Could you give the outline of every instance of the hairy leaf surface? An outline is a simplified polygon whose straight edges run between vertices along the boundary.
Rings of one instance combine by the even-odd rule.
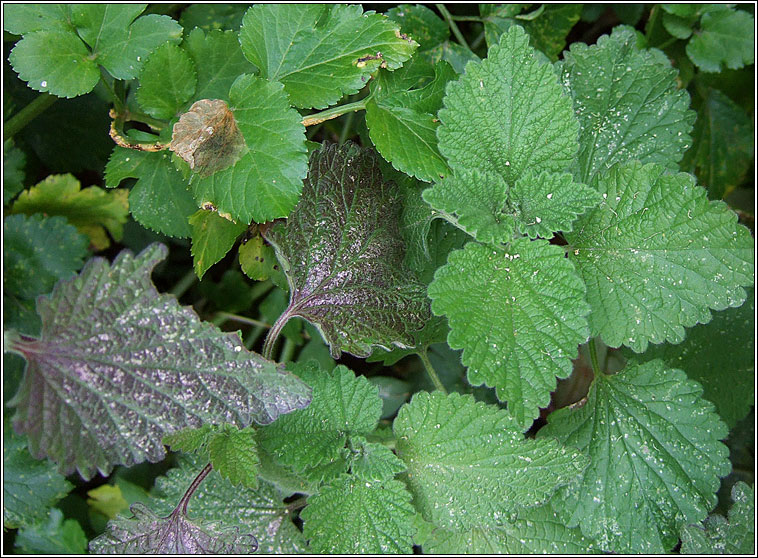
[[[188,220],[197,210],[197,205],[187,182],[171,161],[169,154],[165,152],[156,153],[139,151],[116,146],[105,168],[105,185],[109,188],[117,187],[126,178],[138,179],[129,192],[128,202],[130,211],[135,220],[145,227],[168,236],[183,238],[191,236],[191,230]]]
[[[754,283],[753,241],[748,230],[737,223],[737,216],[722,202],[709,202],[704,189],[696,185],[692,176],[683,173],[667,174],[661,165],[635,163],[618,166],[599,176],[593,185],[602,195],[604,203],[578,220],[573,232],[566,235],[570,248],[569,254],[587,286],[587,298],[592,309],[589,319],[592,335],[600,335],[609,346],[627,345],[637,352],[645,351],[649,343],[680,342],[684,339],[684,328],[711,321],[710,309],[719,310],[740,305],[745,299],[744,287]]]
[[[472,385],[484,384],[497,388],[498,398],[507,402],[511,413],[525,429],[539,415],[539,408],[548,406],[551,391],[556,388],[556,377],[565,378],[572,372],[571,359],[576,357],[578,345],[586,340],[589,334],[586,318],[589,309],[585,300],[585,287],[561,248],[540,240],[517,239],[507,250],[489,248],[471,241],[464,249],[451,252],[447,264],[438,270],[428,290],[434,313],[447,315],[451,330],[447,341],[453,349],[464,349],[462,361],[468,368],[468,378]]]
[[[603,550],[621,553],[662,553],[670,550],[677,543],[680,526],[704,519],[715,503],[720,478],[729,472],[728,450],[719,440],[727,436],[728,430],[715,413],[712,404],[702,399],[702,388],[677,369],[666,369],[662,361],[657,360],[638,366],[629,367],[617,375],[596,377],[584,405],[575,409],[563,408],[550,415],[548,426],[540,430],[539,438],[556,438],[563,443],[577,448],[590,458],[590,464],[578,481],[560,490],[551,503],[568,527],[580,526],[584,535],[597,540]]]
[[[206,176],[198,175],[193,177],[192,184],[196,199],[201,203],[210,202],[221,212],[247,223],[254,221],[260,223],[287,216],[292,210],[299,198],[307,163],[304,128],[299,114],[293,109],[281,84],[267,81],[256,76],[243,73],[233,84],[229,94],[231,111],[245,141],[246,148],[234,165]]]
[[[571,481],[587,466],[587,460],[576,451],[564,448],[550,440],[525,440],[520,426],[509,413],[496,407],[477,402],[469,395],[418,392],[407,406],[402,407],[393,425],[398,455],[408,467],[406,476],[416,507],[427,520],[442,528],[461,531],[483,526],[492,527],[501,525],[510,513],[525,507],[533,507],[546,502],[558,487]]]
[[[646,163],[659,163],[672,170],[691,143],[690,131],[695,118],[694,112],[689,110],[689,96],[686,90],[677,89],[676,74],[667,57],[659,50],[639,50],[636,45],[636,37],[633,28],[619,26],[614,29],[610,36],[602,36],[593,47],[574,42],[561,65],[561,80],[573,96],[575,109],[580,125],[578,171],[578,179],[589,184],[597,173],[604,171],[616,163],[637,160]]]
[[[281,414],[308,405],[311,391],[301,381],[258,356],[247,352],[235,334],[223,334],[210,324],[201,321],[191,309],[181,308],[173,296],[159,294],[150,280],[151,269],[166,256],[167,248],[156,243],[136,257],[126,250],[111,265],[101,258],[91,259],[77,278],[58,284],[50,297],[38,300],[38,310],[43,322],[41,339],[23,338],[10,345],[29,362],[15,402],[15,429],[28,434],[31,454],[37,457],[50,456],[66,474],[78,470],[84,478],[91,478],[97,470],[107,474],[115,464],[131,465],[145,460],[158,461],[166,455],[161,440],[165,435],[188,426],[199,427],[203,422],[248,425],[252,420],[267,424]]]
[[[85,554],[87,547],[87,536],[78,521],[74,519],[64,519],[63,512],[56,508],[52,508],[46,520],[33,525],[26,526],[19,529],[15,541],[15,547],[20,554],[44,555],[75,554]]]
[[[356,93],[365,85],[370,74],[382,66],[392,70],[401,66],[412,54],[417,46],[413,40],[401,35],[396,24],[383,15],[370,12],[364,13],[360,5],[292,5],[284,4],[270,5],[260,4],[250,8],[244,16],[240,33],[240,41],[245,56],[260,69],[262,78],[283,83],[290,100],[298,108],[324,108],[337,102],[343,95]]]
[[[682,543],[681,554],[727,554],[731,555],[742,554],[750,555],[754,551],[755,545],[755,504],[754,490],[744,482],[738,482],[733,486],[731,495],[734,503],[729,511],[729,517],[728,522],[722,515],[713,515],[708,517],[701,526],[690,525],[683,528],[681,533]]]
[[[52,505],[65,496],[74,486],[55,470],[55,465],[46,460],[37,460],[31,457],[27,449],[27,442],[25,438],[14,433],[7,422],[3,432],[3,526],[7,529],[33,525],[46,519]]]
[[[341,365],[327,373],[311,362],[307,365],[300,365],[296,370],[300,379],[313,388],[313,398],[309,407],[290,414],[261,429],[259,440],[260,446],[275,457],[278,462],[299,472],[304,472],[307,477],[318,477],[324,470],[318,465],[335,463],[343,469],[347,468],[343,450],[347,441],[356,435],[365,435],[373,431],[380,417],[382,406],[377,387],[368,382],[364,376],[355,377],[352,371]]]
[[[336,359],[343,350],[359,356],[369,356],[372,345],[411,347],[414,343],[412,332],[422,327],[429,316],[424,287],[415,281],[412,273],[403,265],[404,247],[398,228],[399,202],[395,184],[383,181],[374,153],[351,144],[340,147],[332,144],[311,154],[309,175],[305,182],[302,199],[285,224],[277,224],[266,233],[267,240],[273,244],[290,286],[290,303],[284,317],[299,316],[317,325]]]
[[[310,541],[311,550],[319,553],[342,554],[408,554],[412,552],[413,519],[414,509],[411,503],[411,496],[404,484],[397,480],[370,481],[349,475],[342,475],[323,486],[316,495],[309,498],[308,505],[302,512],[304,534]]]
[[[287,494],[283,494],[271,484],[262,480],[258,489],[254,490],[233,484],[212,471],[196,491],[188,506],[189,515],[192,519],[239,526],[240,530],[254,535],[258,542],[258,552],[265,554],[302,554],[308,551],[304,537],[292,521],[291,513],[283,499]],[[201,460],[184,455],[179,462],[179,466],[168,471],[166,475],[157,479],[149,504],[158,515],[169,514],[206,463]]]

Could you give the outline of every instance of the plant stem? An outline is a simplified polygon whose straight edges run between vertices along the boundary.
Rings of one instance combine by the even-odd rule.
[[[451,14],[451,19],[454,21],[472,21],[482,23],[486,20],[483,17],[479,16],[452,16]]]
[[[187,513],[187,506],[193,494],[206,477],[212,470],[212,464],[208,463],[192,482],[177,506],[177,510],[180,510],[186,517]]]
[[[274,346],[279,335],[282,329],[292,316],[289,315],[288,311],[286,311],[282,314],[281,314],[275,323],[269,331],[264,342],[262,352],[262,356],[268,360],[272,360]]]
[[[343,105],[304,117],[302,122],[305,127],[315,125],[351,112],[355,112],[359,110],[365,110],[368,98],[368,97],[361,100]]]
[[[184,275],[169,291],[169,293],[174,295],[178,299],[194,284],[197,279],[195,274],[194,269],[192,269]]]
[[[214,318],[224,318],[224,320],[231,320],[250,325],[261,327],[265,329],[268,329],[272,327],[271,325],[261,321],[243,316],[223,311],[219,311],[215,313]]]
[[[343,125],[339,139],[339,145],[344,144],[352,127],[353,119],[354,121],[355,112],[351,112],[347,114],[344,125]]]
[[[471,51],[471,49],[460,31],[452,16],[443,4],[435,4],[435,5],[447,22],[453,34],[456,38],[459,43],[468,50]]]
[[[601,371],[598,364],[598,360],[595,342],[594,337],[589,340],[588,348],[590,355],[592,367],[596,378],[601,376]]]
[[[57,101],[58,97],[43,92],[7,121],[4,127],[4,140],[9,139],[21,130],[30,122]]]
[[[245,346],[248,350],[252,350],[252,348],[257,341],[260,336],[267,328],[261,326],[257,326],[253,328],[244,341]]]
[[[296,510],[303,508],[307,503],[307,496],[303,496],[286,505],[287,511],[291,513]]]
[[[439,377],[429,359],[427,353],[427,347],[422,347],[424,348],[416,353],[421,360],[430,378],[436,389],[447,395],[447,392]]]
[[[470,48],[474,49],[478,48],[485,38],[485,33],[483,30],[472,43]]]
[[[115,86],[108,81],[108,75],[103,67],[100,67],[100,80],[111,95],[114,105],[114,107],[117,113],[123,113],[125,108],[124,102],[120,96],[116,93]]]
[[[296,346],[294,342],[289,338],[285,338],[284,345],[280,354],[279,362],[285,362],[291,360],[295,350]]]

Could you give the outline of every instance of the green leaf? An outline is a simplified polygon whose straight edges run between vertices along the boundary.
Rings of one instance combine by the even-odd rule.
[[[276,224],[266,234],[266,239],[273,245],[290,285],[290,304],[280,321],[297,315],[315,324],[329,345],[334,359],[344,350],[358,356],[369,356],[372,345],[405,347],[413,345],[413,331],[422,328],[429,315],[424,289],[403,264],[404,248],[398,229],[399,201],[395,185],[384,181],[373,152],[350,144],[341,146],[329,145],[311,154],[309,175],[305,182],[302,199],[285,224]]]
[[[329,372],[321,371],[313,362],[295,369],[300,379],[313,388],[313,399],[307,408],[290,414],[261,429],[259,441],[261,447],[275,457],[278,462],[298,472],[303,472],[307,478],[317,478],[325,468],[316,466],[334,464],[343,469],[347,468],[343,455],[346,442],[356,435],[364,436],[373,431],[381,415],[382,403],[378,395],[378,389],[362,376],[356,378],[352,371],[341,365]]]
[[[318,494],[309,498],[308,505],[302,512],[304,536],[310,540],[310,546],[313,552],[335,554],[368,554],[377,553],[408,554],[412,553],[413,517],[414,513],[410,494],[402,483],[396,480],[370,481],[347,475],[342,475],[323,486]]]
[[[240,42],[245,56],[260,69],[262,78],[283,83],[292,104],[299,108],[324,108],[337,102],[345,95],[356,93],[365,85],[370,75],[380,67],[395,70],[409,59],[418,45],[413,40],[401,35],[397,24],[381,14],[365,13],[360,5],[259,5],[252,6],[245,14],[240,31]]]
[[[187,52],[176,45],[171,43],[165,43],[152,52],[145,61],[139,76],[140,84],[136,94],[136,99],[146,113],[155,117],[169,120],[177,115],[180,109],[194,94],[197,86],[197,74],[193,60]]]
[[[553,231],[570,231],[574,220],[588,208],[595,206],[600,199],[596,191],[582,184],[574,182],[570,174],[542,172],[538,175],[530,170],[516,180],[512,188],[497,174],[475,170],[459,172],[424,191],[423,198],[447,219],[482,242],[494,244],[509,242],[519,232],[533,238],[538,237],[553,238]]]
[[[587,299],[592,309],[589,319],[592,336],[600,334],[607,345],[615,347],[623,344],[642,353],[650,343],[680,343],[684,338],[684,328],[711,321],[710,309],[719,310],[740,305],[746,299],[743,287],[753,284],[753,241],[748,230],[737,224],[737,216],[722,202],[708,202],[704,189],[696,185],[693,176],[682,173],[669,174],[659,165],[634,163],[615,167],[598,177],[593,184],[604,200],[600,207],[582,217],[575,225],[575,231],[566,235],[570,250],[569,255],[587,286]]]
[[[26,438],[15,434],[7,422],[3,432],[3,525],[5,529],[31,526],[44,520],[53,505],[67,494],[74,486],[55,470],[55,466],[47,460],[36,460],[28,453]]]
[[[259,460],[256,450],[255,430],[251,428],[240,429],[226,424],[219,433],[209,439],[207,446],[210,460],[214,468],[224,478],[229,480],[233,484],[255,489],[259,486],[257,477]]]
[[[441,61],[435,67],[435,79],[422,88],[405,91],[390,92],[375,100],[370,100],[366,107],[366,124],[369,130],[370,137],[380,154],[398,170],[428,182],[447,176],[449,169],[438,149],[436,132],[438,125],[436,114],[441,105],[445,84],[457,75],[447,62]]]
[[[3,260],[4,266],[3,289],[6,293],[33,300],[39,295],[49,293],[57,281],[71,277],[81,268],[88,254],[86,237],[80,234],[61,217],[44,217],[40,214],[34,214],[29,217],[25,215],[12,215],[5,218],[3,224]]]
[[[595,539],[605,552],[652,554],[668,552],[677,543],[679,527],[702,520],[715,504],[720,477],[729,473],[728,449],[719,440],[727,436],[728,430],[715,413],[712,404],[702,399],[702,388],[677,369],[666,369],[662,361],[652,361],[643,365],[629,367],[615,376],[596,376],[585,403],[575,408],[563,408],[550,415],[548,425],[539,431],[539,438],[555,438],[584,452],[592,462],[578,481],[559,491],[551,503],[568,527],[580,526],[584,535]]]
[[[165,436],[162,441],[164,445],[169,446],[174,451],[180,451],[190,453],[203,452],[204,456],[207,452],[207,444],[209,440],[218,430],[217,425],[204,424],[198,428],[186,428]]]
[[[250,278],[257,281],[263,281],[273,276],[278,277],[274,282],[278,285],[282,284],[286,289],[286,280],[278,266],[276,256],[272,247],[264,243],[263,238],[258,234],[245,242],[244,237],[239,249],[239,260],[242,271]]]
[[[244,4],[192,4],[183,9],[179,21],[183,28],[195,32],[194,28],[196,27],[206,31],[227,30],[237,31],[241,24],[242,18],[248,6]]]
[[[109,522],[106,532],[90,542],[89,549],[92,553],[103,554],[251,554],[259,548],[254,536],[248,533],[240,534],[239,527],[224,526],[218,522],[190,521],[180,504],[169,516],[160,517],[142,503],[135,503],[129,508],[134,517],[126,518],[118,518]]]
[[[191,227],[187,219],[197,211],[197,205],[189,188],[188,183],[172,163],[168,153],[164,152],[155,153],[139,151],[116,146],[105,168],[105,185],[109,188],[117,187],[126,178],[136,178],[138,182],[130,189],[128,201],[130,211],[135,220],[145,227],[168,236],[182,238],[191,236]]]
[[[96,512],[110,519],[114,519],[121,512],[125,510],[129,507],[129,503],[125,499],[119,486],[115,485],[104,484],[87,492],[87,504],[91,510]]]
[[[385,481],[393,478],[398,474],[406,470],[405,464],[393,453],[391,449],[381,443],[369,442],[364,438],[355,435],[351,440],[351,454],[349,458],[350,462],[351,473],[358,478],[373,481]]]
[[[755,547],[755,519],[754,492],[752,488],[743,482],[737,482],[732,489],[732,499],[734,503],[729,511],[729,522],[720,515],[713,515],[708,517],[702,526],[687,526],[682,529],[682,543],[681,554],[752,554]]]
[[[664,28],[673,36],[679,39],[688,39],[692,34],[692,28],[698,17],[682,17],[666,12],[662,14],[661,22]]]
[[[556,389],[556,378],[567,378],[572,370],[571,359],[577,357],[577,346],[585,341],[589,334],[586,318],[589,308],[585,300],[585,287],[561,247],[552,245],[543,240],[516,239],[507,250],[489,248],[473,242],[450,254],[447,264],[438,270],[428,290],[434,313],[447,315],[451,330],[447,340],[451,348],[464,350],[461,362],[468,367],[468,380],[473,385],[485,384],[497,388],[498,399],[507,401],[511,413],[525,430],[539,414],[539,408],[549,405],[550,393]]]
[[[476,555],[509,554],[519,555],[550,554],[585,554],[598,552],[592,541],[584,537],[578,528],[567,528],[559,519],[548,503],[542,506],[520,510],[515,520],[507,520],[498,525],[476,526],[464,531],[456,531],[435,526],[431,524],[425,524],[420,528],[430,532],[414,538],[415,542],[423,547],[424,554],[467,554]]]
[[[528,37],[520,27],[513,27],[502,38],[499,44],[490,48],[487,60],[467,65],[465,74],[457,81],[449,85],[444,100],[445,107],[438,112],[441,124],[438,130],[439,148],[455,172],[477,170],[496,174],[509,184],[513,184],[529,170],[539,173],[543,171],[558,172],[566,170],[575,159],[577,150],[577,126],[569,98],[565,96],[550,64],[540,62],[535,55],[534,49],[528,46]]]
[[[257,70],[243,55],[236,32],[228,31],[212,31],[205,33],[200,29],[193,29],[185,39],[183,46],[193,59],[197,72],[197,85],[193,100],[206,99],[221,99],[225,101],[229,101],[230,88],[239,75],[253,73]],[[210,10],[218,10],[219,6],[203,4],[195,4],[190,6],[182,12],[182,19],[192,8],[204,8]],[[225,5],[229,9],[240,9],[240,4]],[[192,27],[184,25],[186,30]],[[242,16],[241,11],[239,15],[240,21]]]
[[[232,523],[245,532],[252,533],[258,541],[258,552],[265,554],[302,554],[308,551],[304,537],[292,521],[291,512],[283,501],[284,495],[271,484],[262,480],[257,490],[236,486],[212,471],[197,489],[188,506],[189,512],[194,519],[219,523]],[[168,471],[166,475],[157,479],[150,505],[157,514],[169,514],[206,462],[184,456],[179,460],[179,466]]]
[[[298,201],[307,164],[304,129],[301,116],[293,109],[281,84],[267,81],[258,77],[246,74],[239,77],[232,86],[230,93],[231,109],[239,129],[244,137],[247,149],[243,156],[232,166],[206,177],[194,176],[192,183],[196,198],[201,202],[211,202],[222,212],[247,223],[254,221],[260,223],[287,216]]]
[[[723,199],[736,187],[742,184],[753,162],[754,155],[753,128],[753,120],[737,105],[722,92],[714,88],[709,88],[700,108],[693,132],[693,145],[685,154],[681,165],[682,169],[695,174],[699,182],[707,188],[711,199]]]
[[[144,11],[146,4],[77,4],[70,7],[72,20],[80,37],[91,47],[96,62],[104,67],[114,78],[127,80],[137,77],[144,61],[155,48],[169,41],[177,44],[181,41],[182,27],[174,20],[168,16],[158,15],[137,16]]]
[[[401,32],[411,36],[419,45],[419,53],[430,50],[446,41],[450,35],[450,30],[445,21],[438,17],[436,13],[428,7],[422,4],[413,5],[403,4],[387,11],[386,16],[400,25]]]
[[[480,58],[471,50],[455,42],[449,40],[444,43],[427,52],[426,54],[432,64],[434,64],[441,60],[448,62],[458,74],[464,73],[466,65],[470,62],[479,62]]]
[[[165,458],[162,436],[189,426],[225,423],[246,426],[253,420],[266,424],[282,414],[308,405],[311,392],[301,381],[260,357],[245,350],[236,333],[222,334],[215,326],[201,321],[192,310],[180,307],[172,295],[160,295],[150,280],[150,270],[168,254],[164,245],[154,244],[137,257],[124,250],[111,265],[99,257],[90,260],[78,277],[57,284],[50,297],[38,299],[37,308],[43,323],[41,339],[15,336],[7,346],[25,358],[28,364],[22,384],[12,403],[17,408],[13,421],[16,431],[29,433],[30,452],[37,457],[49,456],[58,463],[60,472],[70,473],[77,469],[86,480],[99,471],[106,475],[115,464],[131,465],[146,460],[155,462]]]
[[[558,56],[563,50],[566,44],[566,37],[580,18],[582,8],[582,4],[545,4],[544,9],[539,16],[532,20],[522,23],[530,38],[530,43],[534,48],[543,53],[552,61],[558,60]]]
[[[247,228],[246,224],[234,222],[221,216],[216,212],[200,209],[188,219],[192,230],[192,252],[196,276],[201,279],[208,269],[223,258],[230,250],[238,238]]]
[[[69,5],[65,4],[10,4],[3,10],[3,29],[15,35],[24,35],[37,31],[62,30],[72,30],[70,23]]]
[[[4,142],[3,153],[3,206],[8,205],[18,193],[24,189],[25,174],[24,169],[26,162],[26,155],[22,150],[14,146],[13,139],[9,139]]]
[[[686,90],[677,90],[676,73],[665,54],[657,50],[638,50],[635,31],[628,27],[620,26],[615,28],[610,36],[601,36],[596,45],[588,47],[582,43],[574,43],[565,55],[561,68],[561,79],[573,96],[575,109],[581,128],[579,139],[578,179],[589,184],[597,173],[602,172],[617,163],[634,159],[646,163],[657,162],[669,169],[676,169],[678,162],[691,143],[690,132],[696,114],[688,109],[690,99]]]
[[[27,82],[30,88],[42,92],[48,92],[59,97],[72,98],[92,91],[100,79],[100,72],[96,63],[91,59],[89,50],[73,32],[61,30],[45,30],[27,34],[14,46],[9,58],[14,70],[19,74],[19,78]]]
[[[685,49],[689,57],[703,72],[719,72],[725,67],[731,69],[739,69],[754,62],[754,19],[751,14],[742,10],[731,9],[722,11],[705,13],[700,19],[700,31],[695,33]]]
[[[711,322],[688,329],[684,342],[676,345],[666,344],[651,346],[641,355],[632,355],[637,362],[644,362],[658,358],[664,361],[666,366],[684,370],[688,377],[699,382],[703,387],[704,397],[713,403],[723,421],[732,428],[749,413],[754,400],[755,371],[754,366],[755,336],[755,317],[754,292],[750,288],[746,301],[738,308],[731,308],[714,314]]]
[[[80,524],[74,519],[64,519],[61,511],[54,508],[45,522],[36,525],[21,528],[16,536],[15,547],[23,554],[47,555],[52,554],[85,554],[87,549],[87,538]]]
[[[89,236],[92,243],[98,250],[109,246],[110,241],[106,235],[105,230],[117,241],[122,240],[123,226],[128,216],[127,192],[123,190],[108,192],[95,186],[82,189],[78,180],[71,174],[51,175],[20,195],[11,208],[11,213],[30,215],[36,213],[64,216],[69,222],[77,227],[80,232]]]
[[[564,448],[551,440],[525,440],[520,427],[510,414],[492,405],[479,404],[469,395],[417,392],[409,404],[402,407],[393,425],[397,452],[408,468],[406,480],[414,498],[414,503],[425,519],[442,528],[462,531],[482,526],[493,527],[502,525],[510,513],[525,507],[534,507],[547,501],[558,487],[571,481],[587,466],[587,460],[576,451]]]

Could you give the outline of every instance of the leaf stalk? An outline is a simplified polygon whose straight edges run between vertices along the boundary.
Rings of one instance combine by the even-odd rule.
[[[472,51],[466,40],[459,29],[453,18],[453,17],[444,5],[445,4],[435,4],[435,5],[442,15],[448,24],[448,25],[456,39],[463,47],[470,51]]]
[[[7,121],[4,127],[4,140],[9,139],[25,127],[28,123],[41,114],[56,102],[58,97],[43,92]]]
[[[368,97],[361,100],[336,107],[304,117],[302,121],[303,125],[307,127],[318,124],[331,119],[336,118],[344,114],[351,112],[356,112],[360,110],[365,110],[368,98]]]
[[[440,391],[445,394],[448,393],[446,389],[440,379],[427,355],[427,347],[422,347],[424,348],[416,353],[421,360],[431,380],[434,385],[436,390]]]

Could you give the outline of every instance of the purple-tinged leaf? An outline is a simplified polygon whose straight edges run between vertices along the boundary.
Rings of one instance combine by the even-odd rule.
[[[352,143],[341,146],[330,145],[312,153],[301,200],[285,224],[277,224],[266,233],[266,238],[273,244],[290,286],[290,304],[275,327],[282,326],[290,317],[299,316],[315,324],[329,345],[333,358],[338,358],[343,350],[358,356],[369,356],[372,345],[409,347],[414,345],[414,331],[422,328],[430,316],[425,288],[403,264],[405,249],[399,227],[400,202],[395,183],[384,181],[374,151],[361,149]]]
[[[129,508],[135,517],[127,519],[121,518],[109,522],[107,532],[90,542],[90,552],[102,554],[250,554],[256,551],[258,547],[257,539],[251,534],[240,534],[237,527],[224,527],[215,522],[191,522],[180,505],[167,517],[159,517],[138,501]]]
[[[155,462],[164,458],[163,436],[187,427],[226,423],[244,427],[254,421],[266,425],[282,414],[308,406],[311,391],[301,380],[259,356],[248,352],[235,334],[222,333],[214,325],[201,321],[191,308],[182,308],[173,296],[158,293],[149,277],[154,266],[166,257],[167,247],[155,243],[136,256],[124,250],[111,265],[103,258],[92,258],[76,278],[58,283],[50,296],[37,299],[37,310],[43,322],[40,339],[9,334],[9,348],[25,357],[28,363],[22,383],[12,403],[17,407],[13,422],[16,431],[28,433],[30,453],[37,458],[51,457],[66,475],[76,470],[87,480],[98,471],[106,475],[116,464],[132,465],[147,460]]]

